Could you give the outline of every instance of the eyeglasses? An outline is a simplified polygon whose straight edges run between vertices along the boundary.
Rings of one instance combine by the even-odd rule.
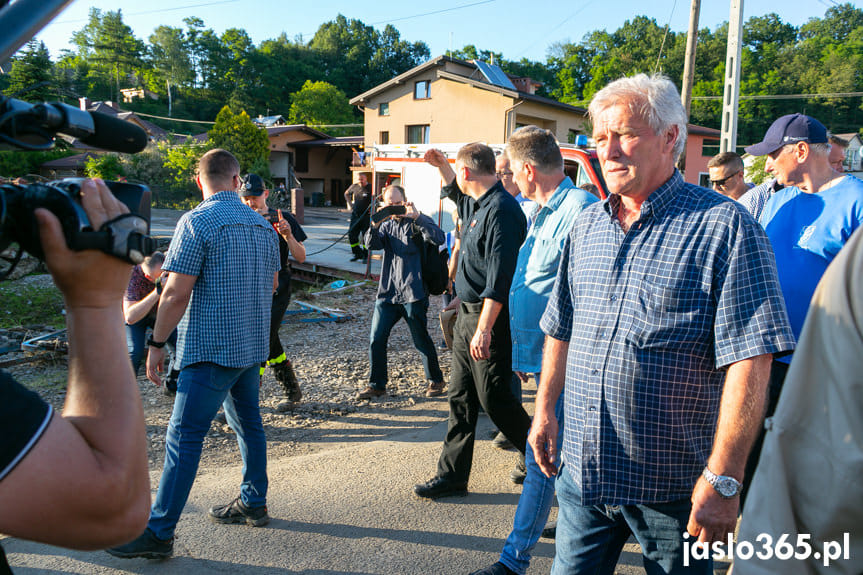
[[[737,171],[733,173],[722,179],[714,180],[710,180],[710,185],[717,187],[724,187],[728,180],[729,180],[741,172]]]
[[[496,172],[496,177],[497,175],[498,179],[502,179],[507,176],[513,176],[513,172],[511,171],[504,171],[500,172]]]

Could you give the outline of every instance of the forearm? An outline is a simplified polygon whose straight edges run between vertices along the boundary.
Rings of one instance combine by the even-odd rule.
[[[728,367],[720,408],[713,448],[707,464],[708,468],[715,474],[732,476],[742,482],[747,457],[762,426],[766,403],[767,387],[772,357],[769,353],[735,363]]]
[[[142,299],[136,302],[124,302],[124,315],[125,323],[130,325],[139,322],[147,316],[159,300],[159,295],[156,289],[155,289]]]
[[[477,325],[477,332],[490,333],[498,317],[503,306],[501,302],[488,298],[483,298],[483,305]]]
[[[306,256],[306,251],[304,245],[292,236],[286,239],[290,254],[298,263],[304,263]]]
[[[180,293],[169,284],[163,292],[161,299],[156,321],[153,330],[152,336],[155,341],[166,341],[177,327],[187,307],[191,294]]]
[[[564,388],[566,368],[566,361],[568,353],[568,342],[546,336],[544,346],[540,381],[537,387],[537,394],[535,402],[535,418],[547,419],[554,417],[556,404]]]

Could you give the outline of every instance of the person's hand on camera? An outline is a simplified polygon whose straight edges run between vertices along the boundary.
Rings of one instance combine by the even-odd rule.
[[[405,216],[415,220],[419,217],[419,213],[416,208],[412,202],[407,202],[404,204],[405,208]]]
[[[73,251],[68,248],[60,223],[56,216],[47,209],[39,208],[34,212],[39,225],[40,238],[45,255],[45,262],[56,284],[64,296],[67,307],[80,307],[97,308],[119,305],[129,280],[132,266],[115,257],[98,250]],[[125,205],[115,198],[103,181],[98,179],[84,181],[81,187],[81,203],[94,229],[98,229],[105,223],[129,211]]]

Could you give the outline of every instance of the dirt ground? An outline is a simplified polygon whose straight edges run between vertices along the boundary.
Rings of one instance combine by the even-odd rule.
[[[370,401],[355,400],[355,393],[366,386],[368,375],[368,338],[376,284],[368,282],[364,285],[333,293],[299,294],[302,299],[320,308],[336,309],[351,315],[353,319],[343,322],[303,321],[323,318],[320,314],[289,314],[279,330],[287,356],[293,362],[303,393],[303,401],[290,413],[277,413],[274,408],[285,399],[282,390],[268,368],[262,378],[261,410],[271,458],[305,454],[317,450],[319,430],[341,427],[340,418],[351,413],[351,418],[385,418],[388,412],[411,407],[424,400],[426,382],[419,354],[414,348],[406,324],[400,321],[394,329],[389,342],[389,395]],[[63,408],[67,371],[65,355],[59,354],[53,359],[44,359],[4,367],[20,382],[37,391],[58,410]],[[140,374],[138,382],[146,418],[151,471],[163,465],[166,429],[174,401]],[[201,463],[202,467],[238,464],[239,452],[233,432],[227,425],[214,422],[205,440]],[[432,297],[429,313],[429,332],[436,342],[442,341],[438,318],[442,298]],[[449,375],[449,351],[438,348],[439,358],[446,382]],[[5,354],[0,359],[8,361],[23,354]],[[288,310],[300,310],[293,302]]]

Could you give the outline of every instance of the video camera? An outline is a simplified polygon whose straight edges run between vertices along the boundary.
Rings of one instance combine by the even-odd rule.
[[[35,213],[36,208],[45,208],[52,212],[60,221],[67,244],[73,250],[97,249],[136,265],[156,250],[156,241],[149,235],[150,205],[150,190],[146,186],[121,182],[109,181],[105,182],[115,197],[127,206],[130,212],[105,223],[98,230],[94,230],[81,204],[80,195],[83,178],[70,178],[45,184],[13,185],[0,185],[0,250],[4,250],[10,243],[17,242],[21,249],[40,259],[44,259]],[[12,265],[12,269],[22,255],[20,251]]]

